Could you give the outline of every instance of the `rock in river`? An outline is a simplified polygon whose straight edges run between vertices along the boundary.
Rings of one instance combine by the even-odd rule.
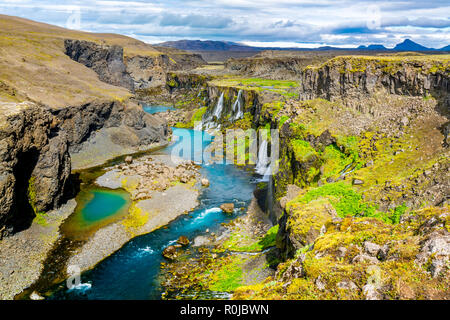
[[[169,246],[163,250],[162,255],[166,258],[170,260],[174,260],[176,258],[177,254],[176,247],[171,245],[172,246]]]
[[[208,179],[203,178],[202,180],[201,178],[201,182],[202,186],[207,187],[208,187],[210,183]]]
[[[190,241],[189,240],[186,236],[180,236],[178,240],[177,239],[177,243],[183,246],[185,246],[189,245]]]
[[[220,208],[223,212],[228,213],[233,213],[234,209],[234,204],[232,203],[225,203],[221,205]]]

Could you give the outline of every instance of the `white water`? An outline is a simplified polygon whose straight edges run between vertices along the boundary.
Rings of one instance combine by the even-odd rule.
[[[234,104],[233,103],[232,111],[235,112],[237,108],[237,112],[234,117],[233,120],[237,120],[242,118],[243,116],[243,114],[241,102],[242,90],[239,90],[238,93],[237,98]]]
[[[260,181],[265,182],[269,181],[270,179],[270,177],[272,173],[272,168],[270,164],[269,164],[264,172],[263,176],[260,180]]]
[[[224,93],[222,92],[217,104],[214,111],[213,116],[215,116],[218,121],[220,119],[223,108]]]
[[[255,171],[259,174],[264,176],[267,172],[268,168],[270,169],[270,165],[269,167],[270,162],[269,158],[267,155],[267,149],[268,145],[267,140],[263,140],[260,146],[258,153],[258,161],[256,165]]]

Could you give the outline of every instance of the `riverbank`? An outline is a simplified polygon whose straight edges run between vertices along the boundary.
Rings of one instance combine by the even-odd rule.
[[[5,238],[0,241],[0,275],[0,299],[5,300],[11,300],[18,294],[28,287],[38,279],[44,267],[44,263],[56,242],[62,236],[59,232],[59,227],[73,212],[76,206],[76,202],[73,198],[60,208],[49,212],[42,216],[34,220],[30,228]]]
[[[151,232],[168,224],[179,216],[187,213],[196,207],[198,204],[197,198],[199,194],[198,190],[191,186],[175,185],[162,192],[157,191],[152,194],[152,198],[138,201],[132,204],[129,214],[122,220],[99,230],[68,261],[68,265],[77,266],[83,271],[90,269],[98,263],[118,250],[126,243],[135,237]],[[177,203],[168,199],[178,199]]]

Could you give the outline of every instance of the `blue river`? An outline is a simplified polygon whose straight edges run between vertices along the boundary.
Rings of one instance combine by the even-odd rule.
[[[56,286],[50,299],[160,299],[162,292],[159,279],[161,262],[167,262],[161,254],[165,247],[173,243],[182,235],[187,236],[191,241],[197,236],[206,234],[207,228],[212,232],[217,232],[223,222],[227,222],[236,217],[224,214],[218,207],[222,204],[228,202],[233,202],[237,208],[247,208],[250,202],[255,188],[256,180],[252,172],[240,169],[233,165],[211,164],[204,162],[201,166],[200,173],[210,181],[210,186],[203,189],[199,199],[200,205],[188,215],[184,215],[173,221],[165,228],[161,228],[151,233],[132,239],[119,250],[98,264],[95,268],[81,274],[81,284],[69,290],[67,288],[65,282]],[[174,143],[168,147],[157,152],[169,154],[180,149],[181,144],[186,152],[180,156],[197,160],[202,156],[205,147],[210,143],[212,138],[207,132],[173,128]],[[241,213],[245,210],[236,210]]]

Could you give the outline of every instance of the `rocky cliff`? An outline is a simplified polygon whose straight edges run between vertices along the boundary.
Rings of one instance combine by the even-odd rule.
[[[5,234],[20,230],[27,227],[36,214],[50,209],[60,204],[63,197],[66,185],[71,169],[67,138],[64,132],[55,131],[54,119],[50,112],[32,103],[22,103],[18,105],[8,104],[1,104],[2,114],[0,135],[2,141],[0,154],[1,168],[0,188],[1,192],[0,219],[1,233]]]
[[[64,42],[67,55],[72,59],[92,69],[98,74],[101,81],[126,88],[132,91],[137,90],[145,90],[151,88],[160,87],[166,85],[166,74],[171,70],[188,70],[199,66],[206,63],[199,55],[191,54],[186,54],[178,52],[172,53],[173,58],[167,54],[142,55],[138,54],[126,56],[122,47],[115,45],[100,45],[93,42],[67,39]]]
[[[318,98],[333,100],[338,98],[347,99],[345,98],[355,99],[370,95],[383,89],[389,94],[394,94],[412,96],[421,96],[432,95],[439,99],[448,106],[450,89],[449,68],[448,60],[442,58],[430,59],[426,57],[418,57],[406,58],[392,56],[394,57],[338,57],[330,60],[318,67],[307,67],[301,74],[300,98],[304,100]]]
[[[94,70],[99,76],[100,80],[110,84],[124,87],[132,91],[134,90],[134,85],[133,80],[127,71],[123,59],[123,48],[119,46],[99,45],[95,43],[86,41],[74,40],[68,39],[64,41],[65,49],[65,53],[72,59]]]
[[[259,77],[284,80],[288,79],[293,80],[297,80],[300,76],[304,68],[310,65],[315,65],[323,63],[337,55],[333,52],[310,52],[274,51],[268,50],[259,53],[255,56],[243,58],[234,58],[228,59],[225,63],[225,68],[232,72],[237,72],[242,75],[254,77]]]

